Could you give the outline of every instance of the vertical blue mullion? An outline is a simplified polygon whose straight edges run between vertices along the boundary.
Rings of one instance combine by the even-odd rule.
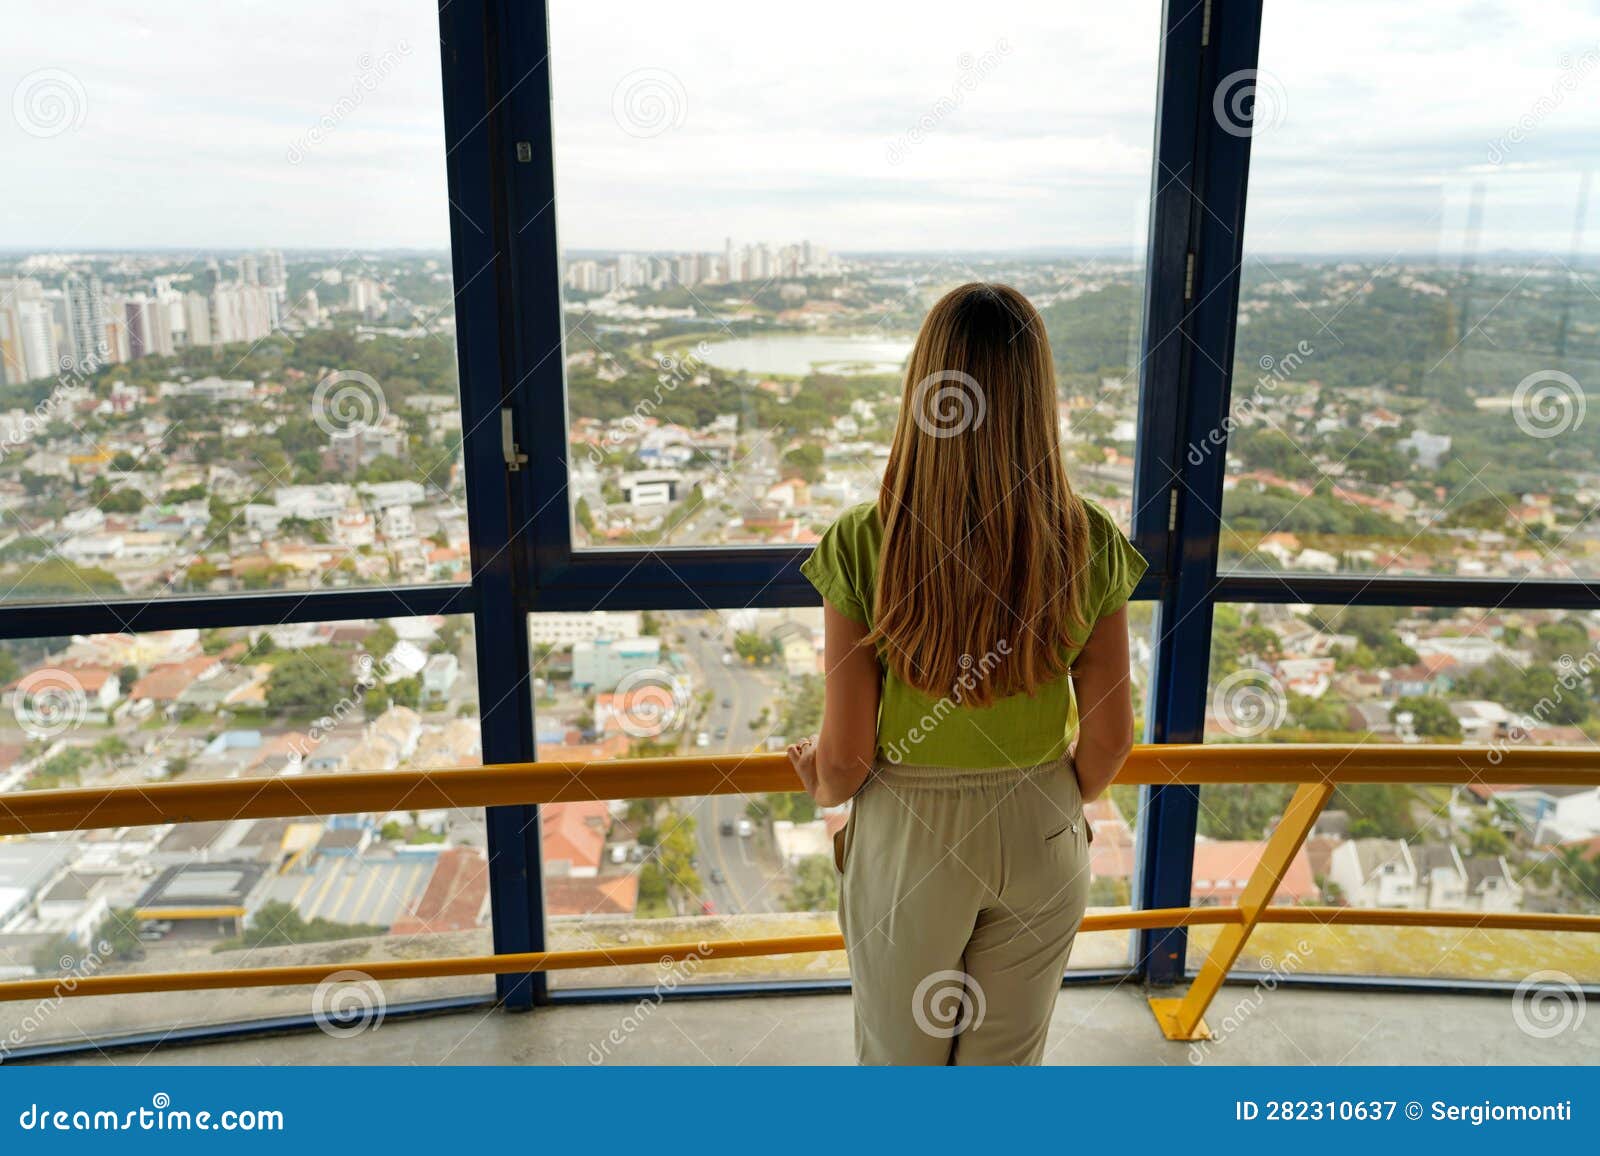
[[[548,15],[545,0],[497,5],[495,32],[499,77],[491,121],[499,127],[502,250],[508,282],[502,316],[506,324],[507,370],[502,403],[512,409],[512,428],[519,449],[528,459],[521,469],[509,473],[511,529],[507,552],[515,579],[506,601],[513,606],[514,621],[506,626],[516,652],[511,658],[517,672],[516,715],[518,758],[532,761],[537,755],[528,614],[536,607],[539,586],[566,566],[571,556],[571,528],[567,490],[567,424],[560,252],[556,235],[553,123]],[[517,808],[527,854],[524,863],[526,903],[536,949],[544,949],[544,904],[537,807]],[[527,977],[532,1001],[543,1003],[548,997],[547,975],[541,972]]]
[[[532,758],[531,696],[526,689],[529,656],[525,617],[518,610],[518,559],[512,547],[515,507],[501,453],[499,411],[504,390],[510,294],[505,257],[506,213],[498,182],[503,136],[494,115],[505,73],[497,58],[498,38],[488,0],[443,0],[440,17],[458,355],[464,437],[463,450],[474,589],[476,593],[475,630],[483,757],[489,763],[526,761]],[[490,807],[487,826],[493,940],[496,953],[532,952],[544,947],[542,895],[539,886],[539,826],[535,807]],[[526,1007],[544,994],[543,974],[496,977],[497,996],[507,1007]]]
[[[517,81],[507,97],[505,111],[516,141],[526,145],[526,160],[512,164],[507,196],[513,227],[507,248],[516,281],[515,333],[518,345],[514,396],[519,445],[530,459],[519,478],[526,511],[521,538],[533,595],[569,571],[573,553],[568,481],[568,422],[565,375],[565,335],[561,283],[562,261],[558,239],[548,7],[544,0],[509,5],[506,38],[507,73]]]
[[[1228,413],[1250,137],[1223,130],[1213,114],[1212,93],[1221,78],[1256,66],[1261,14],[1261,0],[1211,0],[1209,34],[1202,46],[1194,8],[1169,29],[1164,51],[1165,80],[1173,86],[1164,93],[1163,112],[1189,121],[1190,167],[1182,174],[1190,188],[1186,249],[1194,255],[1193,284],[1186,311],[1172,329],[1147,326],[1147,339],[1179,344],[1176,369],[1179,381],[1174,468],[1182,473],[1173,510],[1176,522],[1169,578],[1162,600],[1152,707],[1154,736],[1156,742],[1197,742],[1203,738],[1225,454],[1212,435],[1224,433]],[[1140,818],[1140,906],[1175,907],[1189,905],[1199,801],[1198,787],[1170,786],[1149,789]],[[1174,983],[1184,974],[1187,940],[1184,928],[1144,931],[1140,944],[1140,969],[1151,984]],[[1210,451],[1191,463],[1184,447],[1211,443]]]
[[[1147,515],[1158,519],[1164,548],[1162,593],[1156,616],[1157,643],[1145,726],[1149,742],[1167,742],[1174,683],[1174,652],[1167,639],[1182,543],[1168,528],[1177,471],[1183,468],[1179,450],[1188,346],[1181,333],[1186,322],[1185,284],[1190,253],[1201,76],[1202,11],[1194,5],[1164,6],[1152,189],[1147,284],[1142,343],[1143,374],[1137,490],[1149,496]],[[1135,883],[1138,907],[1166,907],[1163,897],[1175,890],[1170,865],[1193,845],[1192,803],[1179,788],[1142,788],[1137,838]],[[1148,976],[1154,932],[1136,933],[1137,967]]]
[[[1164,8],[1158,70],[1144,303],[1141,322],[1139,413],[1133,500],[1133,541],[1152,563],[1152,570],[1166,576],[1172,572],[1173,542],[1169,527],[1169,496],[1180,461],[1177,450],[1183,343],[1172,336],[1183,321],[1183,295],[1192,207],[1191,192],[1195,126],[1192,94],[1198,89],[1199,13],[1193,10],[1177,16],[1169,3]]]
[[[1140,352],[1140,389],[1132,538],[1161,577],[1161,602],[1155,614],[1157,638],[1162,638],[1177,551],[1169,523],[1170,501],[1180,463],[1178,450],[1184,342],[1175,335],[1184,321],[1184,288],[1190,242],[1195,125],[1194,104],[1199,85],[1199,12],[1178,12],[1164,4],[1161,27],[1145,285]],[[1133,887],[1138,905],[1150,906],[1146,885],[1153,877],[1153,852],[1171,805],[1162,792],[1141,789]],[[1172,659],[1164,646],[1156,645],[1142,738],[1149,742],[1164,741],[1165,669]],[[1147,958],[1145,933],[1135,933],[1130,939],[1137,965]]]

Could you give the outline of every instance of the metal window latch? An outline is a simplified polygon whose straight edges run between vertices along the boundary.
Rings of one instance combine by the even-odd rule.
[[[519,447],[515,439],[513,424],[514,410],[510,407],[502,407],[501,416],[502,452],[508,470],[513,472],[520,471],[523,464],[529,461],[528,455],[519,451]]]

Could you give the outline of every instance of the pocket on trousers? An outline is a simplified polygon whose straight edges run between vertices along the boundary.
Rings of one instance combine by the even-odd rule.
[[[850,842],[853,836],[856,823],[856,801],[852,800],[845,824],[832,836],[832,851],[834,865],[838,874],[843,875],[849,856]]]
[[[1076,777],[1075,769],[1070,761],[1061,770],[1050,776],[1045,789],[1054,810],[1050,812],[1056,821],[1050,824],[1044,838],[1044,842],[1052,842],[1069,833],[1076,833],[1080,827],[1087,827],[1081,790]]]

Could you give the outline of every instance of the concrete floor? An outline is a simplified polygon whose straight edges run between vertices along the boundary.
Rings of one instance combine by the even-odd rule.
[[[81,1064],[292,1065],[583,1065],[597,1063],[649,1065],[744,1065],[846,1064],[852,1062],[851,1005],[846,996],[823,995],[563,1006],[523,1014],[477,1011],[385,1023],[354,1036],[338,1039],[317,1031],[215,1044],[177,1046],[62,1061]],[[1521,1026],[1511,996],[1391,994],[1225,987],[1207,1019],[1221,1038],[1207,1046],[1169,1043],[1160,1036],[1140,988],[1124,985],[1066,988],[1057,1004],[1046,1063],[1155,1065],[1600,1064],[1600,1010],[1571,1006],[1566,1027],[1546,1039]]]

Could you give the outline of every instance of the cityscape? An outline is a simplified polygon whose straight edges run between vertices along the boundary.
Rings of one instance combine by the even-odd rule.
[[[467,581],[469,566],[449,258],[441,253],[385,251],[352,256],[285,250],[0,255],[0,597],[19,602]],[[812,543],[841,510],[874,497],[899,408],[902,367],[922,314],[939,292],[972,278],[1013,282],[1038,304],[1055,349],[1062,437],[1074,486],[1131,526],[1140,372],[1141,263],[1097,254],[874,254],[837,251],[820,240],[729,241],[713,252],[577,252],[565,261],[569,489],[574,542],[583,549]],[[1215,440],[1184,447],[1189,464],[1226,452],[1222,566],[1262,573],[1593,578],[1600,574],[1600,468],[1583,415],[1600,362],[1600,332],[1579,275],[1559,264],[1503,256],[1456,267],[1424,260],[1262,259],[1246,265],[1230,418]],[[0,642],[0,782],[5,790],[470,765],[482,760],[471,615]],[[450,811],[236,822],[0,841],[0,973],[31,977],[107,942],[115,969],[326,959],[345,945],[363,959],[488,950],[488,842],[482,812]],[[1600,735],[1600,613],[1223,604],[1215,612],[1209,740],[1589,745]],[[816,730],[821,710],[821,611],[707,607],[694,612],[539,614],[530,622],[539,755],[567,760],[771,749]],[[546,911],[555,948],[690,939],[731,920],[742,935],[832,929],[838,890],[829,848],[844,814],[780,795],[556,804],[540,810]],[[1277,901],[1495,911],[1600,911],[1600,792],[1488,787],[1343,789],[1289,873]],[[1192,886],[1196,904],[1233,904],[1287,798],[1278,788],[1205,788]],[[1353,930],[1315,960],[1319,970],[1385,973],[1440,965],[1474,979],[1514,971],[1527,944],[1508,934],[1492,956]],[[1131,904],[1138,792],[1120,787],[1092,806],[1095,909]],[[704,964],[703,978],[845,974],[840,957],[798,964],[756,958]],[[1130,607],[1136,706],[1142,711],[1156,623],[1145,603]],[[1073,966],[1120,965],[1126,936],[1084,935]],[[556,983],[629,983],[629,968],[599,968]]]

